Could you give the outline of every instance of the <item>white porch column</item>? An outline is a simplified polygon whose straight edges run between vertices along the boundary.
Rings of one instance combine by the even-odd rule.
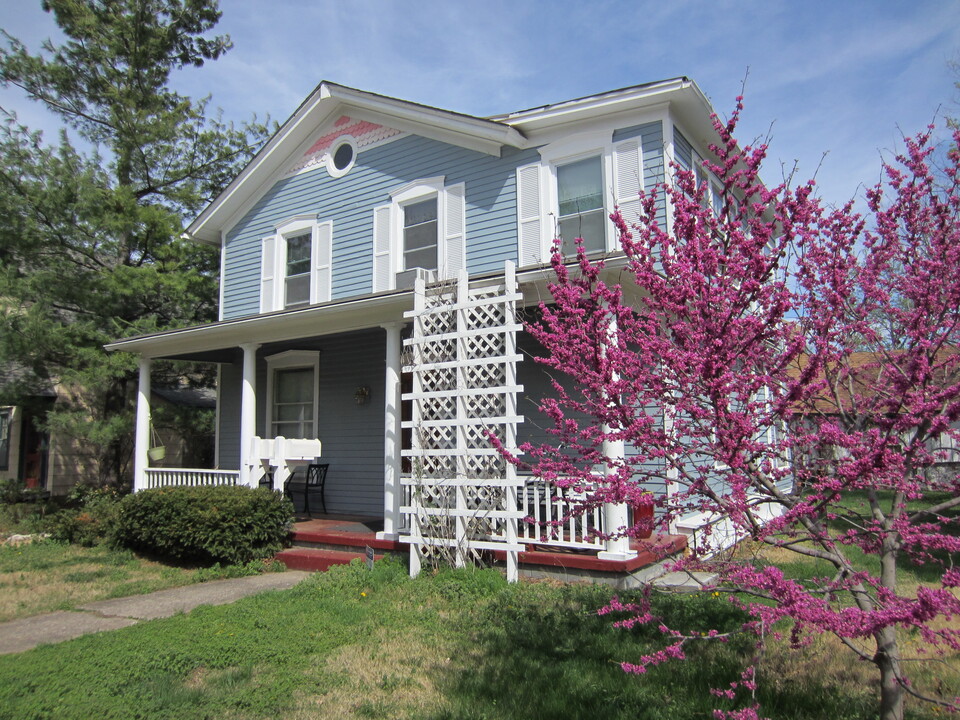
[[[253,486],[255,481],[252,475],[252,462],[257,459],[250,457],[252,440],[256,433],[256,353],[259,345],[255,343],[247,343],[240,346],[243,353],[240,431],[240,476],[239,481],[241,485]]]
[[[382,326],[386,332],[386,359],[385,386],[384,465],[384,529],[376,535],[379,539],[398,540],[401,522],[400,509],[402,497],[402,488],[400,484],[401,468],[401,338],[402,322],[394,322]]]
[[[609,539],[604,542],[604,550],[598,553],[598,559],[617,560],[624,560],[636,557],[637,553],[630,548],[630,541],[628,537],[623,536]],[[603,508],[604,518],[604,528],[606,532],[615,532],[620,529],[628,526],[629,518],[628,507],[624,504],[614,504],[606,503]],[[604,456],[622,461],[625,457],[625,443],[621,440],[604,440],[602,450]],[[616,339],[617,328],[615,319],[611,318],[608,328],[608,333],[611,343]],[[607,425],[603,427],[605,434],[611,430]],[[612,472],[609,468],[608,475]]]
[[[636,551],[631,549],[628,537],[618,537],[604,541],[604,550],[598,553],[598,559],[619,560],[631,559],[637,555]],[[613,532],[620,528],[626,528],[629,522],[628,507],[624,504],[616,504],[606,503],[603,508],[604,518],[604,527],[607,532]],[[603,441],[603,453],[606,458],[623,458],[625,453],[625,446],[623,441]]]
[[[133,492],[136,492],[146,488],[146,469],[148,465],[148,453],[150,438],[150,404],[152,359],[141,356],[139,363],[139,380],[136,413]]]

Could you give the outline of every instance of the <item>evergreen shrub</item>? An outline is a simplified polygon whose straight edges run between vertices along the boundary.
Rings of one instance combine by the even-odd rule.
[[[203,486],[199,487],[171,487],[146,490],[127,496],[121,501],[114,531],[114,540],[117,545],[136,551],[150,553],[174,560],[209,564],[218,563],[239,564],[271,556],[281,549],[288,539],[293,520],[293,507],[291,502],[281,494],[269,490],[234,486]]]

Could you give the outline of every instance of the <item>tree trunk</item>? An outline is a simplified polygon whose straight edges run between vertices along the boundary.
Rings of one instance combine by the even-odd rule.
[[[881,682],[880,705],[880,720],[904,720],[904,690],[898,678],[900,674],[899,655],[896,627],[887,627],[874,634],[877,645],[877,652],[873,660],[880,670]]]

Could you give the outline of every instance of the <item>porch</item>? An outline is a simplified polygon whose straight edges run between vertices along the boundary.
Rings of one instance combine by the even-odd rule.
[[[630,541],[630,548],[636,555],[626,559],[601,559],[594,550],[559,546],[546,543],[530,543],[518,554],[519,576],[529,579],[553,579],[567,582],[586,581],[603,583],[622,589],[632,588],[655,579],[664,573],[663,564],[686,548],[686,537],[682,535],[655,535],[648,539]],[[395,540],[385,540],[382,536],[383,520],[376,517],[328,514],[296,522],[291,537],[293,546],[277,554],[276,558],[290,569],[324,571],[337,564],[348,564],[355,559],[365,560],[367,548],[373,549],[375,563],[389,554],[406,560],[409,553],[409,545]],[[484,558],[491,565],[503,568],[506,564],[505,553],[494,551]],[[531,529],[528,534],[535,535],[536,531]]]
[[[330,465],[324,504],[331,513],[379,519],[376,539],[420,548],[429,563],[429,547],[467,547],[489,556],[509,546],[511,554],[562,550],[569,555],[590,555],[603,562],[633,563],[639,555],[626,538],[602,538],[629,525],[629,508],[610,504],[571,518],[569,508],[583,499],[562,488],[520,475],[489,444],[487,432],[495,428],[509,450],[528,440],[535,444],[551,440],[538,413],[538,399],[552,390],[552,379],[526,357],[540,353],[517,319],[517,304],[524,302],[511,265],[501,275],[470,283],[464,274],[455,286],[441,285],[428,292],[420,279],[414,292],[278,313],[126,341],[111,348],[141,352],[134,481],[134,490],[167,485],[233,484],[281,490],[289,475],[313,461]],[[218,363],[216,470],[150,467],[150,363],[159,358]],[[611,456],[624,456],[623,443],[612,443],[605,450]]]

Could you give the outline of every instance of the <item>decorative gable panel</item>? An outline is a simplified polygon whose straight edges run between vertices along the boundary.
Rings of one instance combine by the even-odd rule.
[[[346,136],[352,137],[358,150],[362,150],[380,143],[401,134],[401,131],[371,122],[355,119],[343,114],[335,121],[323,127],[319,135],[307,149],[289,168],[286,175],[292,175],[327,163],[328,154],[334,149],[334,145],[339,138]]]

